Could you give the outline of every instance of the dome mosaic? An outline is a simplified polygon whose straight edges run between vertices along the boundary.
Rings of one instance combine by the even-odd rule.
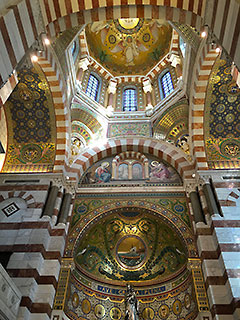
[[[105,67],[109,72],[115,76],[128,75],[146,74],[169,52],[172,36],[172,27],[167,23],[163,23],[157,20],[139,18],[137,19],[121,19],[106,21],[94,22],[86,27],[86,36],[90,55]]]

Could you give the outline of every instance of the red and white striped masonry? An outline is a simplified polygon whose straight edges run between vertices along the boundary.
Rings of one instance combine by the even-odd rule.
[[[238,315],[240,310],[240,300],[235,287],[239,288],[239,265],[240,245],[235,241],[239,236],[240,224],[238,215],[240,192],[240,184],[229,182],[218,182],[214,183],[218,197],[224,216],[214,216],[208,225],[198,224],[196,228],[196,237],[199,254],[201,258],[204,278],[209,298],[210,308],[211,313],[214,320],[219,319],[238,319]],[[207,207],[205,209],[207,213]]]
[[[173,34],[171,43],[170,52],[176,55],[179,55],[179,35],[176,30],[173,29]]]
[[[0,17],[0,86],[7,81],[12,72],[16,67],[17,63],[22,59],[25,54],[34,42],[40,32],[44,30],[38,30],[39,22],[39,8],[36,4],[35,6],[33,1],[29,0],[21,0],[15,5],[10,7],[5,15]]]
[[[107,0],[97,1],[93,0],[77,1],[76,0],[64,1],[40,0],[40,4],[43,18],[49,34],[53,36],[66,29],[94,21],[105,20],[120,18],[132,18],[141,17],[159,19],[164,19],[190,25],[200,30],[204,24],[208,24],[210,28],[216,35],[223,46],[230,55],[237,66],[240,66],[240,60],[239,49],[240,43],[239,39],[240,35],[239,29],[240,9],[240,4],[235,0],[215,0],[212,6],[208,6],[205,14],[206,0],[187,0],[181,1],[157,0],[119,0]],[[42,30],[37,29],[41,24],[39,13],[39,9],[35,2],[28,0],[20,0],[17,5],[8,9],[6,14],[0,18],[0,45],[1,49],[0,62],[0,85],[7,81],[10,75]]]
[[[88,167],[90,167],[93,163],[102,159],[107,156],[115,155],[127,151],[133,151],[147,154],[151,154],[164,160],[171,164],[179,173],[183,179],[187,179],[192,177],[194,167],[188,161],[184,152],[172,145],[164,141],[160,141],[151,139],[137,138],[131,138],[127,139],[109,139],[107,143],[101,146],[99,145],[90,149],[86,150],[82,155],[81,153],[71,167],[66,167],[65,170],[67,174],[71,180],[78,180]]]
[[[2,218],[0,226],[1,239],[0,244],[0,252],[11,252],[11,256],[7,266],[8,273],[23,295],[20,304],[19,315],[23,319],[35,318],[38,319],[46,319],[50,318],[55,293],[57,285],[60,267],[60,260],[63,255],[66,237],[65,227],[53,227],[48,220],[40,219],[41,213],[41,208],[43,207],[49,185],[46,180],[46,184],[29,185],[10,185],[6,184],[0,185],[0,203],[4,205],[4,201],[10,199],[17,202],[20,198],[25,201],[27,208],[22,208],[17,212],[8,217]]]
[[[56,150],[56,155],[55,159],[54,172],[62,172],[65,165],[66,160],[68,157],[68,141],[70,141],[70,135],[71,123],[70,110],[66,104],[65,93],[62,81],[61,80],[59,69],[52,56],[50,50],[47,50],[46,53],[47,59],[43,57],[39,57],[38,63],[41,67],[48,81],[52,95],[54,105],[55,109],[56,129],[57,133]]]
[[[171,20],[181,23],[189,24],[200,29],[204,15],[206,0],[189,0],[181,1],[151,0],[108,0],[98,1],[92,0],[78,1],[72,0],[66,1],[62,1],[40,0],[44,21],[51,36],[58,34],[58,32],[74,26],[101,20],[109,20],[121,18],[147,18]]]
[[[0,88],[0,107],[4,105],[4,103],[5,103],[12,92],[17,84],[18,83],[17,74],[15,71],[9,78],[7,82]]]
[[[235,0],[217,0],[213,1],[199,0],[172,1],[166,0],[111,0],[96,1],[94,0],[77,1],[73,0],[67,1],[40,0],[42,10],[43,18],[49,34],[53,36],[57,35],[59,32],[75,26],[95,21],[116,19],[121,18],[147,18],[168,20],[190,25],[200,31],[201,27],[206,24],[213,30],[220,42],[238,66],[240,65],[239,44],[239,39],[240,35],[239,30],[240,4]]]
[[[209,45],[203,43],[198,60],[196,66],[195,76],[193,80],[194,83],[192,93],[190,99],[190,118],[192,122],[190,125],[192,140],[193,154],[195,162],[195,166],[197,170],[204,170],[208,169],[208,165],[206,157],[204,141],[204,110],[205,102],[207,87],[212,68],[215,62],[218,55],[215,50],[211,49]]]
[[[88,48],[86,39],[85,30],[85,28],[79,35],[80,48],[81,54],[81,58],[83,58],[87,56],[88,56]]]

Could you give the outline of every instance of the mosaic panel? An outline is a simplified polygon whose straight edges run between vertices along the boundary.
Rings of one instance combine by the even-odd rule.
[[[125,290],[122,290],[122,294],[119,296],[115,295],[118,289],[111,288],[115,294],[102,294],[88,288],[79,282],[73,277],[71,277],[68,292],[68,296],[64,311],[70,319],[104,319],[108,320],[113,319],[124,319],[125,314],[124,297]],[[181,319],[190,320],[195,318],[197,314],[197,310],[192,287],[191,278],[188,277],[186,281],[182,285],[178,285],[174,290],[163,293],[141,297],[139,295],[140,289],[135,288],[136,293],[139,303],[139,307],[140,319],[148,320],[159,319],[172,319],[170,320]]]
[[[150,123],[138,122],[140,123],[123,123],[109,124],[108,131],[108,136],[112,138],[121,137],[125,137],[129,135],[132,136],[137,136],[150,137],[151,135],[151,127]]]
[[[172,29],[170,25],[161,23],[160,20],[140,19],[119,19],[112,21],[102,21],[89,24],[86,28],[86,35],[90,53],[93,57],[114,75],[146,74],[152,67],[168,53],[170,46],[172,35]]]
[[[232,62],[226,59],[218,59],[214,66],[211,74],[207,91],[207,94],[205,110],[205,123],[210,125],[205,125],[205,141],[207,157],[209,168],[232,168],[240,166],[240,138],[239,140],[240,132],[240,90],[232,78],[231,73]]]
[[[115,157],[109,157],[102,160],[89,167],[79,181],[79,186],[83,187],[110,186],[119,186],[125,184],[137,184],[141,183],[141,185],[180,185],[182,184],[180,176],[173,167],[163,161],[159,161],[159,158],[155,157],[149,155],[144,162],[140,159],[133,158],[115,162]]]
[[[141,205],[144,205],[146,201],[153,204],[157,204],[168,210],[179,217],[189,228],[191,225],[186,200],[184,194],[172,194],[166,193],[168,194],[152,194],[150,198],[145,196],[145,200],[141,202]],[[79,221],[84,218],[92,211],[96,210],[102,206],[108,206],[113,200],[108,198],[107,193],[105,198],[103,194],[101,198],[94,197],[94,199],[84,197],[84,200],[81,199],[79,194],[74,203],[72,219],[71,224],[71,229]],[[138,194],[130,194],[129,197],[136,199],[143,196]],[[121,208],[121,203],[122,199],[115,203]],[[132,205],[137,205],[137,201],[132,200]],[[114,197],[124,197],[121,195],[117,195]]]
[[[119,210],[114,214],[109,215],[105,218],[101,219],[101,223],[97,223],[80,236],[76,245],[74,254],[75,260],[75,264],[82,272],[99,281],[122,284],[127,281],[141,281],[141,283],[152,280],[158,282],[169,279],[179,273],[186,267],[187,257],[187,253],[186,248],[176,232],[167,224],[157,216],[154,216],[139,209],[134,208],[130,210],[126,207],[125,210]]]
[[[19,82],[10,96],[4,107],[7,114],[9,137],[7,156],[3,170],[3,172],[20,171],[28,171],[30,166],[32,171],[51,171],[53,167],[55,156],[56,130],[54,108],[50,89],[47,81],[39,66],[35,65],[33,69],[22,69],[19,73]]]
[[[197,253],[194,239],[192,231],[188,224],[189,222],[188,211],[186,208],[186,203],[182,194],[170,194],[166,193],[164,197],[162,194],[150,194],[149,197],[145,195],[143,200],[143,194],[128,194],[124,197],[116,193],[115,198],[102,194],[101,197],[88,197],[88,199],[80,200],[81,198],[77,199],[74,205],[74,212],[71,223],[68,240],[65,251],[65,255],[69,257],[73,257],[73,251],[76,240],[84,229],[85,228],[95,221],[95,223],[106,215],[115,212],[128,211],[128,210],[137,212],[140,211],[149,213],[149,210],[154,215],[158,216],[171,225],[173,225],[181,236],[188,250],[189,257],[196,257]],[[163,199],[169,200],[170,197],[173,200],[165,203],[165,207],[163,207]],[[162,202],[160,205],[159,199]],[[81,197],[86,198],[84,195]]]

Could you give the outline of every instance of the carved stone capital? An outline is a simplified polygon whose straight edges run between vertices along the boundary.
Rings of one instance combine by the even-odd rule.
[[[109,95],[110,93],[115,94],[117,89],[117,81],[112,79],[113,80],[110,80],[107,91]]]
[[[197,185],[196,181],[187,181],[185,185],[185,190],[187,194],[187,196],[189,196],[191,192],[195,192],[196,190]]]
[[[150,104],[149,103],[146,107],[145,112],[146,116],[148,117],[152,116],[153,112],[153,108],[154,109],[152,105]]]
[[[81,59],[78,64],[79,68],[83,69],[83,71],[86,71],[87,70],[90,63],[89,59],[86,57],[82,59]]]
[[[152,85],[149,79],[144,79],[142,83],[143,83],[143,90],[145,94],[148,92],[152,92]]]

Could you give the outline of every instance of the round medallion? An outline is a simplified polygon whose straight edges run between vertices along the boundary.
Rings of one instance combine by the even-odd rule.
[[[20,129],[18,133],[21,138],[25,138],[27,135],[27,131],[24,129]]]
[[[145,320],[150,320],[154,319],[154,310],[152,308],[148,307],[147,307],[143,310],[142,314],[142,318]]]
[[[235,117],[234,115],[230,113],[230,115],[229,113],[226,117],[226,122],[230,123],[234,121]]]
[[[176,300],[173,304],[172,308],[174,313],[174,314],[179,315],[181,313],[182,309],[182,305],[180,300]]]
[[[184,206],[180,204],[178,204],[174,206],[174,210],[178,213],[182,213],[184,210]]]
[[[25,80],[29,82],[33,82],[35,80],[33,76],[29,74],[26,74],[24,77]]]
[[[130,235],[124,237],[118,242],[116,250],[116,255],[119,262],[123,267],[131,269],[141,266],[144,262],[146,257],[146,247],[143,241],[140,237],[134,235]]]
[[[20,99],[21,99],[25,101],[30,101],[32,99],[32,95],[31,91],[27,88],[22,88],[24,89],[20,90],[19,95]]]
[[[117,320],[121,318],[121,312],[119,308],[117,307],[113,307],[110,311],[110,315],[111,319]]]
[[[116,43],[116,37],[115,36],[111,34],[108,39],[110,44],[112,44]]]
[[[38,130],[37,133],[37,134],[39,138],[43,138],[44,137],[46,133],[44,129],[43,130],[42,128]]]
[[[17,117],[20,119],[21,119],[25,118],[25,114],[24,111],[20,110],[19,109],[16,113]]]
[[[42,151],[40,147],[38,145],[34,144],[29,144],[25,146],[24,146],[21,151],[21,159],[26,163],[30,163],[39,161],[41,159]]]
[[[102,306],[104,305],[98,304],[95,306],[94,312],[97,318],[100,319],[104,317],[105,315],[105,308]]]
[[[189,294],[188,293],[185,295],[184,302],[185,308],[189,309],[191,304],[191,299]]]
[[[217,104],[216,111],[219,113],[221,113],[225,111],[225,105],[223,104],[219,104],[218,106]]]
[[[164,304],[165,305],[161,305],[161,307],[160,307],[158,312],[161,319],[167,319],[169,315],[169,308],[168,306]]]
[[[91,310],[91,305],[89,301],[90,300],[84,299],[81,304],[81,308],[84,314],[88,314]]]
[[[234,139],[230,139],[223,141],[220,145],[220,149],[222,154],[229,158],[236,158],[240,156],[240,142],[238,140]]]
[[[85,214],[87,211],[87,206],[85,205],[82,205],[78,206],[76,211],[80,214]]]
[[[44,116],[44,112],[42,110],[38,109],[36,112],[36,116],[39,118],[43,118]]]
[[[215,128],[216,132],[220,133],[224,131],[224,127],[223,124],[219,123],[220,124],[217,124]]]
[[[150,39],[150,34],[149,33],[145,33],[142,38],[144,42],[148,42]]]
[[[72,296],[72,304],[74,308],[77,308],[79,304],[79,297],[77,293],[78,292],[74,292]]]

